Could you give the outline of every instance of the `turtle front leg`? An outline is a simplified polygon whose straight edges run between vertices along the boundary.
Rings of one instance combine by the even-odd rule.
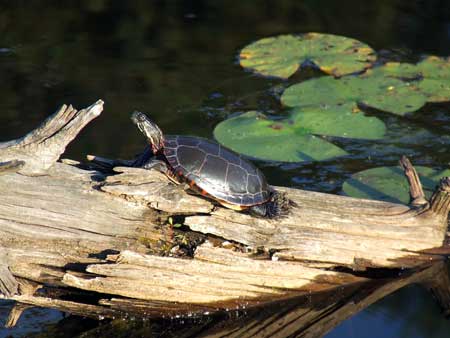
[[[168,166],[166,162],[162,160],[156,159],[153,158],[148,161],[142,165],[143,170],[144,169],[151,170],[151,169],[156,170],[166,175],[170,180],[176,184],[180,184],[180,181],[173,172]]]
[[[154,159],[150,159],[150,160],[143,164],[141,168],[149,170],[153,169],[158,171],[168,176],[171,176],[171,174],[170,170],[167,165],[163,160]]]
[[[133,167],[143,167],[143,165],[150,161],[154,155],[150,146],[147,146],[142,153],[138,155],[131,165]]]

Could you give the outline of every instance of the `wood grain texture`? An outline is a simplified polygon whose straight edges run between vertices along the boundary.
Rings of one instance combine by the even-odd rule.
[[[88,122],[100,114],[104,103],[100,101],[81,111],[64,106],[34,131],[20,139],[0,144],[0,291],[7,297],[27,304],[51,307],[95,317],[124,315],[129,312],[158,316],[167,313],[207,312],[233,308],[240,309],[306,294],[313,294],[368,282],[370,276],[363,273],[366,268],[417,268],[441,259],[439,255],[424,254],[423,250],[439,247],[442,254],[449,251],[442,246],[446,233],[450,197],[448,181],[443,180],[430,202],[419,207],[380,202],[280,187],[274,188],[286,193],[293,205],[288,214],[281,218],[263,219],[223,208],[202,197],[190,194],[181,186],[175,185],[160,173],[126,166],[136,162],[129,160],[109,160],[94,156],[97,166],[67,160],[56,162],[65,147]],[[173,255],[172,247],[177,245],[168,217],[176,217],[193,231],[209,236],[209,241],[197,247],[192,257],[161,257],[154,254],[164,245],[166,255]],[[26,294],[20,289],[26,280],[61,292],[44,295]],[[84,304],[83,300],[67,302],[64,297],[75,292],[101,299],[94,304]],[[114,173],[109,169],[118,163]],[[359,269],[358,277],[352,273]]]

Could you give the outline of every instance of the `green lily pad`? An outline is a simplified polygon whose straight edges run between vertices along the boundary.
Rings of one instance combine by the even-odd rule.
[[[358,111],[358,105],[363,105],[400,115],[415,111],[422,107],[427,102],[427,97],[422,93],[417,91],[416,87],[398,79],[379,75],[380,73],[369,70],[362,76],[347,76],[339,79],[335,79],[330,77],[323,77],[316,79],[312,79],[292,86],[286,89],[281,98],[281,102],[285,105],[293,107],[298,107],[317,106],[322,109],[344,105],[349,106],[352,111]]]
[[[296,162],[318,160],[322,160],[347,154],[345,151],[321,138],[310,134],[310,130],[303,128],[295,128],[286,121],[281,121],[277,122],[270,120],[264,115],[254,111],[251,111],[236,117],[226,120],[218,124],[214,131],[214,135],[218,142],[235,151],[251,157],[266,160],[292,162]]]
[[[374,68],[373,71],[378,74],[395,78],[407,80],[414,80],[418,79],[421,75],[420,71],[416,65],[408,63],[392,62],[388,62],[382,66]]]
[[[295,109],[289,118],[277,121],[270,120],[263,114],[253,111],[241,115],[224,121],[218,124],[214,131],[215,138],[221,143],[235,151],[251,157],[267,160],[288,162],[319,161],[348,154],[344,150],[322,138],[315,135],[316,134],[345,137],[366,138],[380,138],[384,135],[385,129],[383,122],[373,117],[367,117],[360,113],[346,115],[346,112],[329,110],[325,112],[312,109],[308,110]],[[347,110],[343,106],[341,110]],[[368,131],[362,133],[363,129]]]
[[[310,33],[299,35],[284,35],[266,38],[257,41],[245,47],[240,53],[240,63],[242,67],[247,68],[266,76],[273,76],[283,78],[287,78],[294,74],[301,66],[307,62],[313,63],[325,73],[338,77],[343,75],[361,71],[369,67],[376,58],[374,51],[366,44],[354,39],[330,34]]]
[[[341,105],[343,106],[325,107],[320,107],[296,108],[292,110],[289,122],[307,129],[312,133],[322,135],[361,139],[381,139],[385,135],[386,127],[384,123],[379,119],[375,117],[369,117],[360,112],[352,112],[351,105]]]
[[[450,58],[441,58],[434,56],[430,56],[415,65],[414,64],[400,63],[394,62],[388,63],[381,67],[376,68],[374,71],[388,76],[412,81],[417,88],[417,90],[424,94],[429,102],[441,102],[450,101]]]
[[[401,167],[379,167],[366,170],[353,174],[350,179],[346,180],[342,187],[345,194],[353,197],[373,199],[405,204],[409,203],[409,185]],[[428,167],[418,166],[415,168],[419,175],[426,196],[428,199],[431,195],[440,178],[446,176],[450,176],[450,170],[438,171]]]

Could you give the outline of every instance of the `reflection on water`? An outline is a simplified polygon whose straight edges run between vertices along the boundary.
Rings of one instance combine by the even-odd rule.
[[[54,310],[38,308],[30,308],[25,311],[14,328],[9,329],[5,329],[4,326],[9,313],[13,305],[13,301],[0,301],[0,337],[18,337],[27,336],[32,333],[40,332],[48,325],[52,324],[62,319],[63,315],[61,312]]]
[[[115,337],[233,337],[245,338],[249,337],[272,338],[295,337],[385,337],[445,337],[450,327],[450,322],[443,319],[436,304],[424,290],[411,283],[419,283],[433,289],[434,294],[440,294],[440,302],[445,305],[448,312],[449,300],[449,265],[442,261],[415,273],[403,272],[385,272],[383,278],[379,272],[377,279],[367,281],[355,280],[342,287],[310,293],[300,293],[286,300],[270,303],[269,307],[264,305],[205,316],[174,317],[167,319],[148,319],[144,321],[132,317],[99,322],[92,319],[69,316],[46,328],[36,335],[30,333],[36,330],[36,319],[47,320],[45,311],[35,311],[36,317],[29,323],[25,317],[23,321],[26,325],[1,332],[15,334],[27,332],[27,336],[38,338],[73,337],[83,332],[82,338]],[[396,290],[401,290],[395,294],[389,295]]]
[[[7,140],[20,136],[34,127],[62,103],[71,103],[81,108],[101,98],[106,102],[104,114],[86,128],[69,148],[65,156],[78,159],[89,153],[114,157],[131,157],[142,149],[142,138],[129,121],[129,113],[136,109],[149,112],[166,133],[180,133],[211,137],[214,124],[230,115],[251,109],[260,109],[272,114],[284,114],[276,98],[288,82],[271,79],[262,79],[243,71],[236,63],[237,50],[252,41],[267,35],[312,31],[339,34],[362,40],[378,50],[389,49],[384,54],[393,59],[414,60],[422,53],[450,55],[450,2],[435,0],[420,2],[395,0],[364,3],[357,1],[306,1],[284,0],[275,2],[263,1],[146,1],[118,2],[96,0],[76,3],[1,2],[0,21],[0,140]],[[352,154],[351,158],[315,163],[288,165],[259,163],[271,183],[327,192],[339,193],[342,182],[352,173],[379,165],[394,165],[402,154],[409,154],[415,164],[428,165],[440,170],[450,162],[448,130],[450,109],[448,104],[427,106],[412,117],[402,118],[379,112],[368,112],[384,119],[390,133],[384,141],[370,142],[338,139],[332,140]],[[341,325],[328,337],[367,337],[359,328],[369,327],[374,336],[395,336],[422,337],[438,335],[445,324],[426,294],[409,287],[384,300]],[[436,327],[424,330],[419,328],[424,322],[412,319],[420,316],[434,322]],[[317,75],[313,70],[296,77],[295,81]],[[419,298],[420,306],[402,302],[406,299]]]
[[[419,286],[412,285],[400,290],[393,294],[388,296],[372,306],[339,325],[335,330],[326,336],[326,338],[351,337],[377,338],[381,337],[388,338],[396,338],[400,337],[417,338],[423,337],[444,338],[448,337],[450,330],[450,321],[444,319],[440,309],[427,291]]]

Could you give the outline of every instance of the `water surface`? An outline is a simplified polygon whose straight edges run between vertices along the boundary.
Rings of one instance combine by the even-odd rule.
[[[131,111],[140,110],[149,113],[165,132],[212,137],[213,125],[229,116],[252,109],[259,109],[274,115],[285,113],[277,102],[277,90],[290,84],[279,80],[264,79],[242,70],[236,62],[237,51],[250,42],[262,37],[285,33],[321,32],[343,35],[364,41],[389,58],[404,61],[415,61],[423,54],[450,55],[450,2],[446,1],[302,1],[289,0],[271,1],[126,1],[77,1],[79,2],[0,1],[0,140],[9,140],[22,135],[36,126],[62,103],[69,103],[79,108],[87,106],[100,98],[106,102],[104,113],[87,127],[71,145],[64,156],[82,160],[86,154],[130,158],[142,149],[144,140],[129,120]],[[381,165],[395,165],[401,155],[406,154],[417,164],[446,169],[450,160],[449,149],[450,109],[448,104],[425,105],[419,112],[405,118],[379,112],[369,112],[379,117],[387,124],[389,135],[384,141],[373,142],[338,139],[334,141],[352,155],[348,158],[302,164],[257,163],[273,184],[339,194],[342,182],[353,172]],[[416,287],[409,287],[388,297],[343,323],[327,336],[335,337],[443,337],[450,328],[427,293]],[[0,336],[19,335],[27,330],[45,332],[47,318],[57,322],[60,318],[48,309],[22,318],[15,330],[0,330]],[[316,76],[317,72],[307,71],[300,78]]]

